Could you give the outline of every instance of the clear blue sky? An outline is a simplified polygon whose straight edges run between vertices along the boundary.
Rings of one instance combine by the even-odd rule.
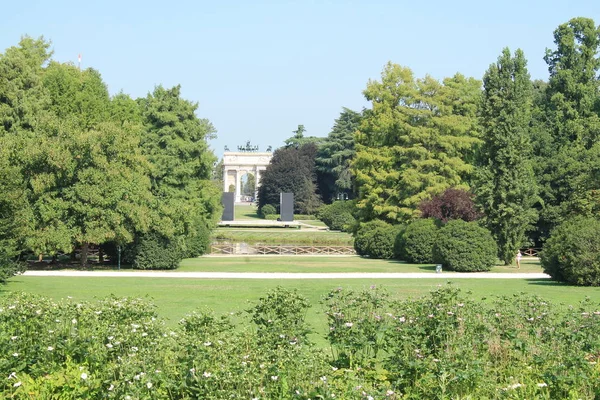
[[[29,0],[3,3],[0,27],[0,51],[17,44],[22,35],[43,36],[53,42],[54,60],[77,62],[77,54],[82,53],[82,67],[92,67],[100,71],[112,94],[123,91],[135,98],[144,96],[160,83],[167,88],[181,83],[183,97],[199,103],[198,116],[209,119],[217,129],[218,138],[209,143],[220,157],[226,144],[232,150],[250,140],[264,151],[269,144],[279,148],[300,123],[306,126],[307,135],[326,136],[343,107],[359,110],[368,106],[362,94],[368,79],[379,79],[382,68],[389,61],[410,67],[418,77],[428,74],[440,79],[458,72],[481,79],[489,64],[496,60],[503,47],[522,48],[528,59],[532,78],[548,79],[547,68],[542,58],[546,48],[553,48],[553,31],[559,25],[576,16],[590,17],[600,24],[600,0],[558,1],[549,0],[461,1],[434,0],[426,1],[211,1],[114,1]]]

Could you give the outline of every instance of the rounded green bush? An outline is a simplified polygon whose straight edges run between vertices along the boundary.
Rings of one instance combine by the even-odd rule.
[[[544,271],[554,279],[576,285],[587,286],[600,286],[600,220],[588,217],[576,217],[556,227],[551,233],[549,238],[544,245],[541,255],[541,263]]]
[[[273,215],[277,214],[277,210],[276,210],[275,206],[274,206],[270,204],[266,204],[260,208],[260,215],[264,218],[268,215]]]
[[[356,220],[352,213],[354,209],[354,201],[336,201],[331,204],[322,206],[319,210],[318,215],[319,219],[324,223],[332,230],[347,231],[355,224]]]
[[[397,237],[395,247],[398,254],[406,261],[413,263],[433,263],[433,248],[436,238],[438,227],[433,217],[426,219],[419,219],[415,220],[408,225],[402,234]]]
[[[211,232],[204,221],[199,221],[194,228],[196,228],[194,233],[186,238],[186,257],[197,257],[207,253],[209,249],[211,240],[210,237]]]
[[[372,258],[385,259],[389,259],[394,258],[394,243],[396,237],[403,227],[400,225],[392,225],[380,220],[374,220],[361,225],[355,235],[354,248],[359,255],[368,256]]]
[[[167,238],[157,233],[149,233],[136,239],[134,247],[133,267],[137,269],[150,269],[154,270],[173,269],[177,268],[184,255],[182,250],[176,241]]]
[[[452,220],[438,231],[437,239],[433,249],[434,262],[442,264],[445,268],[459,272],[470,272],[489,271],[495,264],[497,260],[497,246],[490,232],[475,222],[466,222],[462,220]]]

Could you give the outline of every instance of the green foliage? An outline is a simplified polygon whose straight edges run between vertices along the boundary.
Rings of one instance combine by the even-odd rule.
[[[438,231],[437,238],[433,250],[434,262],[442,264],[447,269],[459,272],[471,272],[488,271],[496,264],[497,256],[497,247],[491,234],[488,230],[480,226],[475,222],[467,222],[460,220],[454,220],[449,222]]]
[[[353,213],[355,210],[355,201],[340,201],[335,201],[329,205],[322,205],[318,212],[317,217],[328,226],[331,230],[338,230],[344,232],[348,232],[353,227],[356,222]]]
[[[428,76],[422,79],[415,79],[411,70],[389,62],[382,73],[381,82],[370,80],[364,93],[366,99],[372,102],[372,108],[364,111],[364,116],[356,136],[356,157],[352,165],[358,189],[358,200],[359,220],[366,221],[377,218],[390,222],[407,221],[418,215],[417,207],[420,202],[449,187],[465,187],[465,180],[473,170],[472,164],[475,145],[479,143],[477,128],[476,110],[480,94],[480,81],[457,74],[440,82]]]
[[[433,248],[437,238],[438,227],[435,220],[431,218],[426,219],[417,219],[408,224],[402,234],[396,238],[396,250],[402,260],[414,263],[433,263]]]
[[[576,285],[587,286],[600,286],[600,222],[597,218],[580,216],[571,219],[563,223],[552,231],[550,237],[544,245],[541,257],[541,261],[545,272],[555,280],[561,281]]]
[[[531,229],[537,218],[537,213],[533,207],[538,200],[536,184],[530,160],[532,150],[528,131],[531,119],[532,87],[523,52],[517,49],[513,58],[506,47],[496,63],[491,65],[484,77],[484,93],[481,111],[481,123],[484,134],[483,138],[484,142],[480,152],[480,167],[475,188],[477,199],[485,214],[485,224],[493,234],[499,249],[499,257],[507,266],[512,263],[517,252],[527,241],[526,232]]]
[[[418,299],[390,301],[386,291],[374,287],[358,292],[336,288],[323,299],[328,321],[331,354],[303,343],[307,301],[295,292],[279,288],[266,294],[249,312],[253,325],[242,315],[216,315],[209,310],[200,310],[184,317],[176,327],[170,328],[157,316],[155,306],[145,300],[113,297],[91,303],[65,299],[57,300],[17,293],[0,298],[0,346],[5,352],[0,368],[4,380],[0,387],[0,397],[17,399],[46,398],[76,399],[104,397],[158,399],[246,399],[255,397],[273,399],[340,398],[354,400],[377,398],[435,399],[440,397],[490,399],[500,398],[541,399],[595,398],[600,390],[600,371],[597,367],[600,321],[597,304],[588,300],[575,307],[565,308],[535,296],[520,294],[508,297],[489,297],[483,302],[451,287],[442,288]]]
[[[264,218],[268,217],[266,216],[269,215],[276,215],[277,213],[276,207],[271,204],[264,204],[260,209],[260,215]]]
[[[268,346],[289,345],[290,341],[303,344],[307,342],[307,337],[310,332],[309,328],[305,321],[305,317],[310,304],[306,298],[299,294],[295,290],[291,291],[280,286],[268,292],[265,297],[261,297],[256,305],[247,311],[251,316],[252,322],[256,325],[258,332],[257,332],[263,343]]]
[[[142,151],[151,165],[150,178],[152,185],[152,193],[161,200],[157,204],[157,211],[160,218],[155,227],[158,232],[170,238],[193,235],[193,227],[197,218],[203,218],[210,226],[221,214],[220,193],[210,181],[212,174],[212,166],[216,158],[208,147],[207,140],[211,138],[215,130],[208,120],[198,118],[195,113],[199,105],[181,98],[181,89],[179,85],[169,89],[159,86],[144,99],[139,99],[145,131],[141,143]]]
[[[332,363],[336,368],[351,368],[370,365],[376,360],[381,350],[385,348],[386,331],[390,328],[390,309],[388,299],[390,294],[374,285],[369,288],[357,293],[353,291],[340,288],[330,291],[323,300],[326,309],[325,313],[327,317],[329,328],[327,338],[332,347],[333,358]]]
[[[185,258],[198,257],[205,254],[209,252],[211,241],[211,232],[205,221],[199,218],[195,225],[194,233],[186,237],[185,246],[186,244],[186,252]]]
[[[532,135],[536,151],[535,155],[536,171],[539,182],[541,196],[544,202],[540,215],[541,219],[542,239],[558,224],[574,215],[594,216],[600,209],[600,199],[598,195],[600,188],[599,172],[600,142],[600,99],[598,95],[600,84],[598,77],[600,62],[598,55],[600,48],[600,30],[590,18],[574,18],[558,27],[554,33],[555,50],[547,50],[545,60],[549,67],[550,78],[542,99],[536,109],[536,121]]]
[[[353,198],[354,181],[350,167],[351,162],[355,155],[355,151],[354,134],[358,129],[361,119],[361,114],[344,107],[340,115],[335,121],[333,128],[319,148],[315,162],[315,167],[317,171],[317,178],[319,190],[322,198],[327,203],[337,198],[338,194],[342,194]]]
[[[390,259],[394,257],[395,239],[403,227],[400,225],[392,225],[380,220],[375,220],[361,224],[355,234],[354,248],[359,255],[380,259]]]
[[[176,269],[181,261],[184,257],[184,253],[179,243],[168,238],[156,232],[152,232],[147,234],[136,237],[133,247],[132,253],[133,267],[137,269],[154,270],[163,270]]]

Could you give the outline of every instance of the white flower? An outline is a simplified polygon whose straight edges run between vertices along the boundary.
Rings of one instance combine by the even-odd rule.
[[[131,350],[135,352],[138,351],[138,347],[134,346],[133,347],[132,345]]]
[[[353,325],[353,323],[352,322],[349,322],[345,323],[345,326],[348,327],[352,327]]]
[[[374,400],[374,398],[373,397],[369,395],[367,398],[367,400]]]
[[[203,376],[207,378],[211,376],[212,374],[210,372],[206,372],[206,370],[203,374]]]
[[[387,390],[386,395],[386,396],[390,396],[394,394],[395,393],[391,390]]]
[[[548,386],[547,383],[543,382],[542,383],[538,383],[537,386],[540,387],[546,387]]]
[[[81,379],[85,380],[89,377],[88,376],[84,371],[81,375]]]
[[[18,387],[22,385],[22,383],[23,382],[19,381],[15,383],[14,382],[13,387]]]
[[[322,382],[326,382],[327,378],[326,376],[321,376],[320,379]]]
[[[398,320],[403,323],[404,322],[406,321],[406,318],[404,317],[400,317]]]
[[[16,353],[16,352],[12,354],[14,358],[15,357],[18,357],[19,355],[19,353]]]
[[[16,372],[12,372],[8,377],[7,379],[17,378],[16,377]]]
[[[271,376],[271,378],[274,382],[275,381],[278,379],[278,376]]]
[[[281,334],[278,336],[281,338],[285,338],[285,335]]]
[[[48,346],[47,349],[48,351],[52,351],[55,349],[51,346]]]
[[[72,324],[77,324],[77,320],[76,319],[72,319],[71,323],[72,321]]]
[[[111,348],[114,346],[110,343],[107,343],[106,346],[107,348]]]
[[[152,388],[152,383],[150,382],[149,381],[146,385],[148,389]]]
[[[114,385],[112,383],[108,389],[110,391],[112,391],[114,389]]]
[[[11,340],[15,340],[18,339],[18,336],[13,336],[12,335]]]
[[[210,347],[212,343],[209,341],[205,342],[203,344],[208,347],[209,345]]]
[[[102,311],[95,311],[95,314],[99,315],[102,314]]]

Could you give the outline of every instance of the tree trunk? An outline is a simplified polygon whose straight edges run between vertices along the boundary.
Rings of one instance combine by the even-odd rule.
[[[98,250],[99,264],[102,265],[104,264],[104,255],[103,251],[101,247],[100,246]]]
[[[88,263],[88,253],[89,243],[83,243],[82,247],[81,248],[81,259],[80,257],[81,265],[82,267],[86,267]]]

